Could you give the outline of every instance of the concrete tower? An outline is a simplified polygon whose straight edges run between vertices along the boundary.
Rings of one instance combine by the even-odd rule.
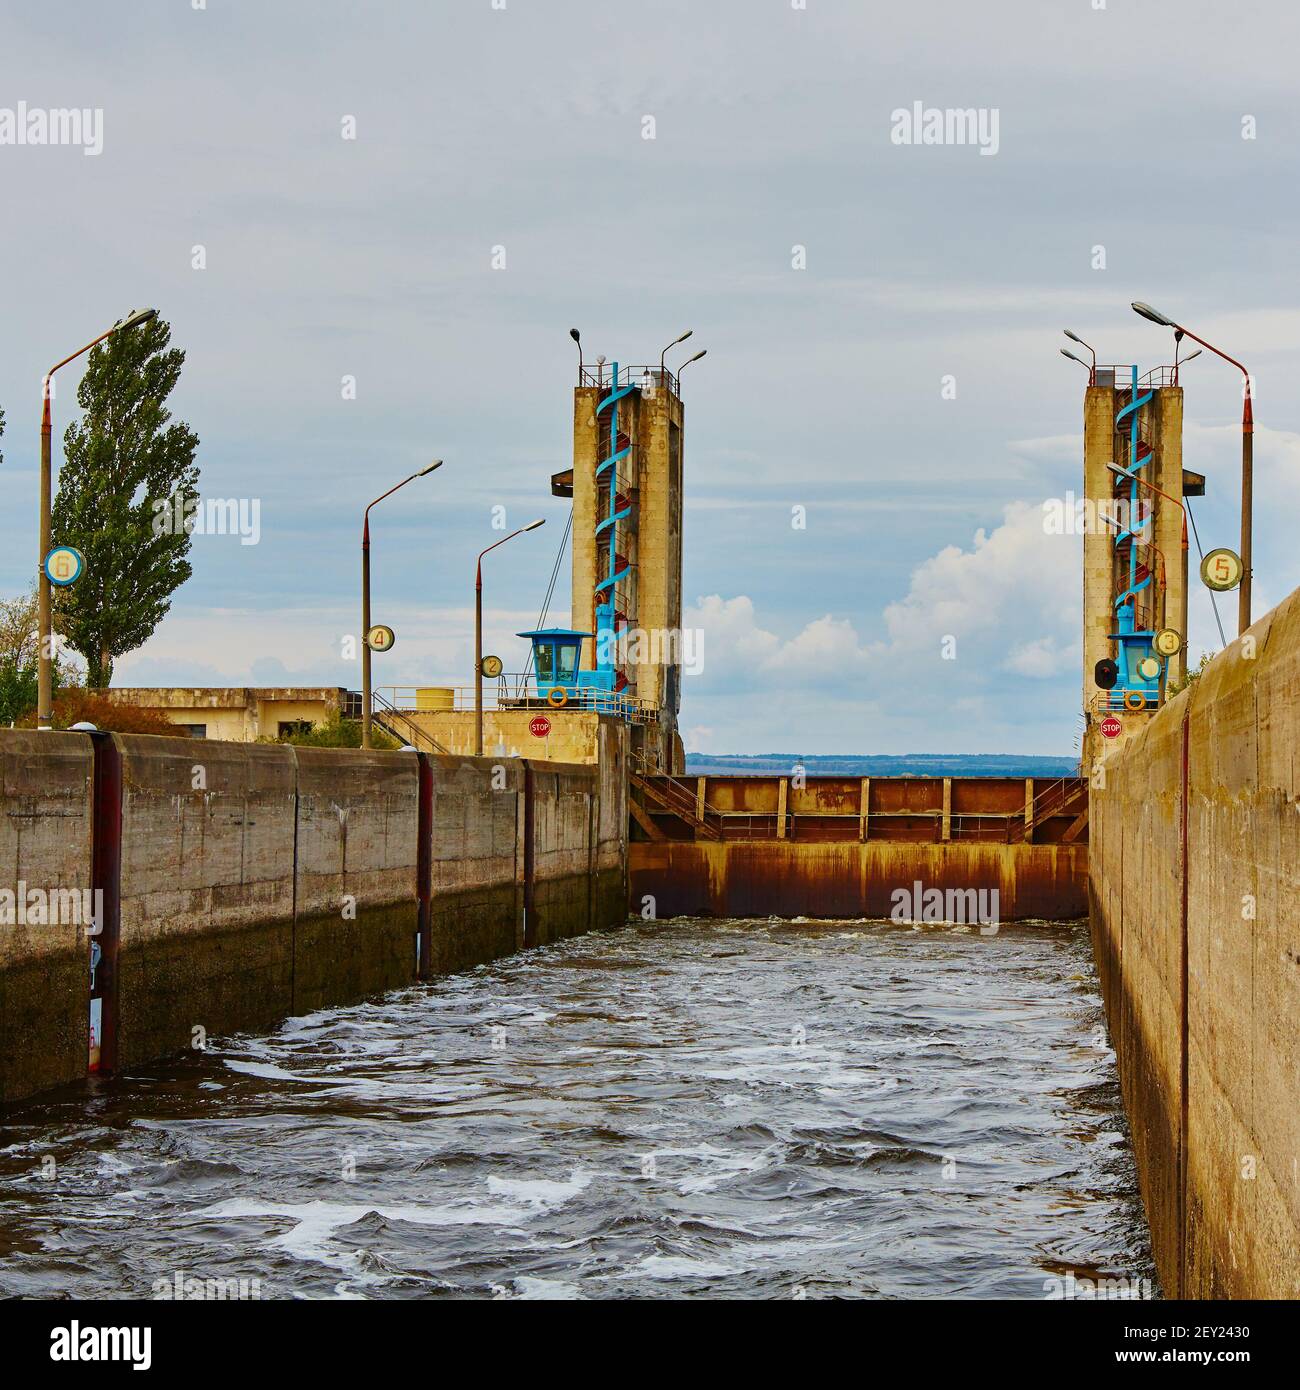
[[[1139,378],[1132,367],[1098,367],[1084,397],[1084,486],[1086,526],[1083,547],[1083,699],[1085,715],[1084,762],[1087,767],[1163,704],[1168,683],[1186,676],[1188,564],[1183,498],[1204,493],[1204,477],[1182,469],[1182,390],[1171,367],[1158,368]],[[1166,629],[1175,629],[1183,640],[1183,649],[1166,657],[1159,652],[1154,635]],[[1116,685],[1108,691],[1096,683],[1097,665],[1107,659],[1119,667]],[[1105,739],[1099,726],[1105,718],[1117,718],[1125,728],[1119,739]],[[1112,463],[1125,470],[1127,477],[1114,472]]]
[[[655,767],[676,772],[684,771],[684,756],[676,725],[681,696],[683,408],[675,375],[658,367],[585,366],[574,396],[573,468],[552,477],[552,493],[573,498],[571,622],[574,628],[595,634],[583,642],[581,665],[584,672],[603,673],[612,693],[623,696],[633,710],[633,743]]]

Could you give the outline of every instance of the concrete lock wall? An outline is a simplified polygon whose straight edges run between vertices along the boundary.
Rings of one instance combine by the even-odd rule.
[[[13,1101],[86,1074],[88,1051],[89,926],[82,911],[71,913],[62,909],[73,892],[84,909],[83,892],[92,892],[92,754],[89,739],[75,734],[4,731],[0,736],[0,889],[6,893],[0,923],[0,1102]],[[55,905],[56,923],[30,910],[40,904],[33,891]]]
[[[41,734],[0,730],[0,891],[104,888],[100,967],[104,1042],[100,1069],[110,1071],[201,1046],[208,1036],[268,1028],[286,1016],[349,1001],[595,927],[613,927],[625,921],[625,729],[612,721],[600,734],[602,762],[593,766],[212,742],[136,735]],[[91,940],[87,923],[0,922],[0,1101],[15,1101],[88,1074]]]
[[[1300,606],[1298,590],[1222,653],[1192,689],[1170,703],[1104,764],[1092,792],[1091,925],[1155,1253],[1166,1294],[1184,1297],[1300,1297],[1300,1104]]]

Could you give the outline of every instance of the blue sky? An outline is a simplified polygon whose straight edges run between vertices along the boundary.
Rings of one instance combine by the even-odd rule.
[[[0,107],[102,107],[104,150],[0,146],[5,197],[0,402],[9,416],[0,481],[0,593],[18,593],[33,573],[39,379],[43,369],[134,305],[157,304],[189,358],[173,407],[200,435],[204,493],[261,500],[261,543],[196,537],[193,577],[148,645],[118,663],[117,684],[360,683],[340,644],[357,629],[359,516],[367,500],[435,456],[447,465],[375,512],[375,617],[398,630],[397,648],[376,660],[378,683],[469,683],[474,554],[493,539],[491,508],[549,524],[490,557],[487,646],[518,668],[566,516],[547,480],[569,461],[574,353],[567,329],[580,326],[589,353],[644,363],[686,327],[709,355],[686,374],[686,596],[705,637],[704,671],[684,683],[686,746],[712,752],[1072,751],[1080,710],[1078,541],[1044,535],[1041,502],[1079,488],[1082,370],[1057,355],[1069,326],[1111,361],[1168,362],[1169,336],[1130,313],[1130,299],[1152,301],[1249,363],[1257,377],[1256,612],[1300,584],[1292,521],[1300,485],[1300,421],[1289,382],[1300,357],[1293,232],[1297,212],[1294,6],[1133,0],[863,5],[841,0],[664,0],[652,7],[573,0],[385,4],[140,0],[128,7],[78,2],[11,13],[0,55]],[[1187,368],[1185,463],[1210,477],[1197,518],[1205,545],[1236,544],[1239,378],[1208,354]],[[914,104],[997,110],[999,150],[891,143],[892,112]],[[1205,590],[1195,589],[1192,651],[1219,646]],[[72,418],[76,378],[64,376],[55,409],[58,435]]]

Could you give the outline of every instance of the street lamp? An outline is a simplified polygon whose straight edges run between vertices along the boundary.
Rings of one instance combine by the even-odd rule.
[[[576,327],[569,330],[569,335],[578,347],[578,358],[579,372],[578,385],[582,386],[583,357],[582,352],[580,332]]]
[[[516,530],[479,553],[476,569],[475,633],[475,756],[483,756],[483,703],[482,680],[482,573],[481,566],[483,557],[492,550],[523,533],[534,530],[545,524],[544,519],[538,519]]]
[[[1173,328],[1178,334],[1184,334],[1240,370],[1244,378],[1242,430],[1241,505],[1241,533],[1240,554],[1242,573],[1239,589],[1239,635],[1246,631],[1251,621],[1253,479],[1253,420],[1251,375],[1244,365],[1151,306],[1141,302],[1133,302],[1131,306],[1139,315],[1160,325]]]
[[[363,521],[362,550],[362,661],[363,693],[361,739],[364,750],[371,748],[371,710],[372,696],[371,649],[369,644],[370,620],[370,548],[369,513],[372,507],[415,479],[429,474],[441,466],[443,461],[439,459],[403,480],[366,506]]]
[[[1179,356],[1182,334],[1175,333],[1175,353],[1173,383],[1176,388],[1179,384],[1179,372],[1181,365],[1184,365],[1202,354],[1202,350],[1198,348],[1180,361]]]
[[[51,461],[52,422],[51,417],[51,384],[54,373],[120,330],[138,326],[156,318],[156,309],[138,310],[53,366],[42,381],[42,413],[40,457],[38,611],[40,642],[38,657],[38,695],[37,728],[48,731],[52,726],[53,681],[52,626],[50,581],[46,572],[45,561],[51,547],[52,474]]]
[[[692,357],[687,359],[678,369],[677,375],[680,389],[680,383],[681,375],[686,366],[705,357],[707,353],[707,349],[698,352]]]
[[[1189,585],[1187,513],[1184,503],[1138,474],[1110,461],[1106,467],[1119,476],[1147,488],[1179,507],[1182,517],[1181,542],[1182,561],[1181,572],[1182,578],[1178,618],[1178,629],[1184,644],[1180,662],[1179,679],[1186,678],[1186,657],[1188,638],[1188,589]],[[1131,518],[1128,529],[1131,533],[1134,529]]]
[[[688,330],[667,345],[661,353],[660,375],[659,382],[662,387],[665,377],[665,361],[666,353],[674,347],[684,342],[693,335],[693,330]]]
[[[1094,384],[1095,376],[1094,369],[1089,364],[1067,349],[1062,348],[1058,350],[1064,357],[1077,362],[1087,370],[1089,371],[1090,379],[1090,385]]]
[[[1095,385],[1096,365],[1096,354],[1094,349],[1070,330],[1062,330],[1065,336],[1089,351],[1091,357],[1090,376],[1090,385]],[[1061,351],[1079,361],[1083,361],[1063,349]]]

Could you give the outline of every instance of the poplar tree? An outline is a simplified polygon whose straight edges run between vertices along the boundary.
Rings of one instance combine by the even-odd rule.
[[[92,350],[77,395],[84,416],[65,431],[63,464],[52,516],[53,543],[76,547],[85,557],[85,568],[77,583],[56,591],[57,629],[87,663],[87,687],[108,687],[116,659],[146,642],[170,607],[172,594],[193,572],[187,557],[191,542],[189,531],[155,526],[159,498],[172,504],[163,515],[174,517],[176,493],[191,495],[198,489],[197,436],[184,422],[172,422],[165,403],[178,381],[186,354],[170,345],[171,329],[160,317],[113,336]]]

